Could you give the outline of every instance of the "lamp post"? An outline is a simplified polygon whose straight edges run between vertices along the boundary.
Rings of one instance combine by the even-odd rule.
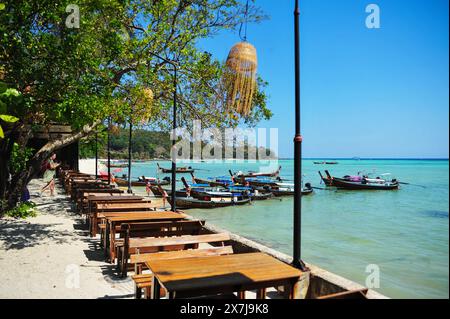
[[[177,63],[164,58],[154,53],[150,52],[150,54],[159,59],[173,66],[174,70],[173,83],[174,88],[173,99],[173,124],[172,122],[173,133],[175,133],[176,127],[177,102]],[[174,151],[175,149],[175,139],[172,139],[172,163],[171,172],[172,170],[171,179],[171,210],[176,212],[176,155]]]
[[[300,41],[299,18],[300,14],[299,5],[299,1],[295,0],[294,21],[295,47],[295,126],[294,149],[294,203],[293,226],[293,264],[297,269],[306,270],[306,266],[301,259],[301,205],[302,189],[301,185],[302,173],[302,137],[300,131],[300,50]]]
[[[127,193],[131,194],[132,193],[131,182],[131,164],[132,148],[131,144],[132,140],[132,123],[131,116],[130,114],[129,129],[129,136],[128,155],[128,188]]]
[[[108,125],[107,144],[107,153],[108,171],[108,185],[112,184],[111,183],[111,169],[110,164],[111,166],[110,146],[111,140],[110,136],[111,124],[111,115],[108,119]]]

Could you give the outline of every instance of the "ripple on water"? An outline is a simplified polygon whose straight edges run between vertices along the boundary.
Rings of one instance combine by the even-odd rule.
[[[449,213],[448,211],[430,210],[424,210],[426,211],[422,211],[422,214],[426,215],[427,217],[442,218],[442,219],[449,218]]]

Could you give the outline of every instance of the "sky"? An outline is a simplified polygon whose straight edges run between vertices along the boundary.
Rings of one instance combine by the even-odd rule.
[[[449,158],[449,0],[300,0],[301,74],[301,129],[303,137],[303,156],[314,158],[339,158],[350,157],[373,158]],[[269,97],[268,105],[275,115],[268,121],[262,121],[257,127],[278,128],[279,140],[278,144],[279,158],[293,158],[294,114],[294,0],[255,0],[257,4],[270,18],[258,24],[248,24],[247,40],[256,47],[258,56],[258,74],[269,83],[266,91]],[[198,43],[200,49],[210,52],[218,60],[225,61],[231,47],[240,40],[237,32],[225,31],[212,38],[205,39]],[[378,5],[380,12],[380,29],[370,29],[366,27],[366,6],[372,3]]]

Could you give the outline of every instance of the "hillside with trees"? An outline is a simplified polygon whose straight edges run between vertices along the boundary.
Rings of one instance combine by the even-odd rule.
[[[135,129],[132,134],[132,158],[141,160],[156,159],[170,159],[171,141],[169,137],[169,133],[160,131],[151,131],[143,129]],[[111,159],[128,159],[128,153],[129,129],[118,128],[111,136]],[[95,138],[92,138],[80,141],[80,158],[95,158]],[[105,132],[98,136],[98,158],[107,158],[107,136]],[[244,147],[244,155],[246,159],[248,155],[248,149]],[[275,158],[277,154],[272,154],[273,152],[269,154],[271,158]],[[269,150],[265,148],[262,149],[268,154]],[[206,142],[202,142],[202,147],[206,145]],[[236,157],[236,148],[233,153]],[[191,144],[191,156],[193,148]]]

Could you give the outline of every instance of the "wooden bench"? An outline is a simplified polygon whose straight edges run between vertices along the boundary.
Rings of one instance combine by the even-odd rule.
[[[137,210],[133,211],[133,210],[129,211],[123,210],[125,211],[114,211],[110,212],[108,211],[100,212],[94,211],[90,216],[89,228],[91,233],[91,237],[94,237],[100,232],[102,243],[105,234],[106,228],[106,218],[119,217],[132,216],[137,217],[144,216],[148,216],[148,214],[155,211],[145,210]],[[120,226],[116,226],[116,232],[120,232]]]
[[[67,194],[72,194],[73,190],[80,187],[84,187],[89,188],[93,185],[97,185],[101,184],[104,185],[108,185],[107,183],[101,182],[103,181],[97,179],[93,179],[89,177],[90,178],[81,179],[75,178],[77,179],[71,178],[70,178],[66,181],[65,185],[65,189]]]
[[[92,237],[96,236],[98,232],[98,226],[99,222],[98,213],[101,212],[121,212],[125,213],[130,212],[147,212],[151,211],[152,206],[150,199],[145,199],[140,196],[122,195],[124,196],[112,196],[106,197],[102,196],[88,197],[87,204],[83,204],[83,211],[87,215],[86,219],[89,225],[90,233]],[[120,205],[142,205],[142,207],[138,207],[134,206],[129,210],[125,208],[119,209],[113,207],[110,209],[101,205]]]
[[[145,291],[144,295],[146,299],[149,299],[151,295],[152,281],[153,274],[142,274],[142,268],[137,264],[141,265],[150,260],[165,259],[190,258],[210,256],[215,256],[233,254],[233,250],[232,246],[225,246],[223,247],[216,247],[204,249],[194,249],[178,251],[162,252],[143,254],[134,254],[130,256],[130,263],[135,264],[136,274],[131,277],[135,283],[135,298],[139,300],[142,296],[142,290]],[[161,287],[161,296],[165,296],[165,291]]]
[[[130,255],[138,252],[143,253],[192,249],[192,248],[197,249],[199,244],[218,244],[225,247],[225,243],[231,241],[229,234],[225,233],[218,233],[220,234],[196,235],[185,235],[170,237],[156,237],[134,238],[125,237],[122,243],[117,246],[117,254],[119,271],[121,271],[122,277],[126,277],[128,268],[128,260]]]
[[[76,184],[71,186],[70,195],[72,200],[76,200],[78,195],[82,193],[83,192],[87,192],[95,190],[100,190],[105,189],[106,191],[105,192],[109,191],[107,190],[115,189],[113,185],[110,185],[102,183],[78,183]]]
[[[116,196],[124,193],[124,191],[119,189],[112,188],[108,188],[102,189],[104,188],[100,189],[79,189],[77,192],[76,199],[75,199],[78,212],[81,214],[88,211],[88,197],[91,196]]]
[[[129,247],[129,244],[130,239],[135,238],[150,238],[189,235],[198,235],[203,228],[205,221],[203,220],[175,220],[171,221],[159,221],[145,222],[125,223],[120,226],[120,236],[121,240],[116,241],[114,247],[116,251],[118,268],[125,276],[128,269],[128,261],[130,253],[129,248],[124,251],[124,246]],[[138,250],[134,250],[131,253],[141,252]],[[198,248],[193,246],[190,248]]]
[[[167,211],[158,211],[154,212],[139,212],[141,213],[130,212],[123,214],[111,216],[107,216],[114,213],[105,213],[106,227],[106,232],[104,237],[105,241],[104,245],[105,253],[105,258],[112,263],[115,261],[116,255],[115,241],[117,232],[120,232],[121,224],[155,222],[172,222],[185,220],[188,216],[179,211],[175,212]]]

